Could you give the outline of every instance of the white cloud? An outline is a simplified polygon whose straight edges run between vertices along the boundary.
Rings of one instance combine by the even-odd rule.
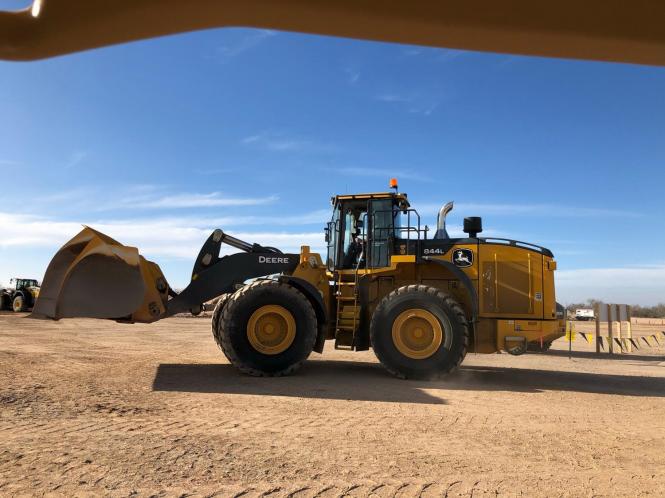
[[[395,169],[389,168],[378,168],[356,167],[340,167],[336,168],[323,168],[327,171],[333,172],[345,176],[374,177],[380,177],[385,179],[387,184],[388,178],[395,177],[399,179],[406,179],[423,181],[427,181],[428,178],[410,170]]]
[[[261,225],[266,226],[298,226],[320,224],[323,226],[331,217],[331,211],[327,209],[320,209],[299,215],[283,216],[241,216],[218,218],[208,220],[208,224],[221,227],[232,226]]]
[[[579,218],[596,217],[619,217],[634,218],[643,216],[641,213],[625,210],[550,204],[531,204],[473,203],[455,203],[455,211],[474,212],[486,215],[490,214],[495,215],[553,217]],[[442,204],[422,204],[418,209],[421,214],[432,214],[437,213]]]
[[[439,107],[441,100],[439,96],[420,94],[410,94],[408,95],[396,93],[383,93],[374,96],[375,100],[389,104],[398,105],[403,108],[408,112],[412,114],[420,114],[425,116],[429,116]]]
[[[567,270],[559,270],[555,273],[557,294],[558,300],[565,303],[576,302],[582,302],[590,298],[597,299],[607,302],[629,304],[652,305],[665,301],[665,264],[635,267],[620,267],[598,268]]]
[[[60,246],[81,230],[85,224],[108,235],[125,244],[135,246],[147,252],[175,257],[195,257],[203,242],[216,227],[243,227],[237,231],[232,231],[234,236],[251,242],[283,248],[278,243],[284,243],[287,250],[298,248],[301,244],[309,244],[319,247],[323,245],[323,229],[316,232],[304,232],[300,230],[291,234],[281,230],[271,230],[249,231],[244,227],[252,225],[275,226],[300,226],[317,223],[323,223],[329,215],[327,211],[320,210],[298,217],[269,217],[225,218],[209,220],[203,220],[194,217],[174,218],[151,218],[116,220],[88,220],[83,223],[58,220],[47,217],[0,212],[0,248],[18,247],[27,248],[51,248]]]
[[[353,69],[349,67],[343,69],[347,76],[347,82],[352,85],[356,84],[358,81],[360,77],[360,72]]]
[[[277,195],[269,195],[261,197],[250,197],[230,196],[220,192],[171,193],[168,188],[152,185],[134,185],[111,191],[107,188],[102,196],[100,187],[81,187],[54,193],[49,193],[37,196],[31,206],[35,212],[53,212],[55,207],[60,212],[101,212],[132,209],[158,209],[163,210],[208,207],[254,206],[269,204],[278,200]],[[99,197],[113,199],[112,202],[99,202]]]
[[[172,209],[204,207],[252,206],[266,204],[278,200],[278,197],[273,195],[265,197],[253,198],[223,197],[219,192],[214,192],[205,194],[196,193],[188,194],[178,194],[162,196],[143,200],[131,199],[121,200],[108,208],[116,209],[123,208]]]
[[[382,93],[384,94],[379,94],[374,97],[377,101],[392,103],[407,103],[412,102],[414,98],[413,96],[396,94],[394,93]]]
[[[70,169],[76,166],[86,159],[89,154],[85,151],[76,151],[72,153],[64,166],[65,169]]]
[[[86,224],[128,246],[137,247],[142,255],[156,262],[172,260],[178,260],[186,266],[194,260],[204,242],[216,226],[210,222],[207,226],[201,221],[195,222],[193,218],[159,218],[131,220],[103,220]],[[0,212],[0,254],[21,254],[29,249],[31,256],[30,261],[19,258],[10,266],[6,257],[0,262],[0,281],[6,281],[19,269],[29,275],[43,275],[48,261],[60,247],[84,227],[79,223],[35,216]],[[239,230],[229,230],[233,236],[252,243],[276,247],[285,252],[298,253],[301,245],[309,245],[313,251],[324,252],[323,230],[311,231],[298,230],[293,232],[276,229],[251,231],[237,225]],[[224,245],[222,255],[237,252],[234,248]],[[314,212],[313,217],[319,216]]]
[[[447,62],[455,60],[468,55],[472,54],[472,52],[463,50],[449,49],[436,49],[436,59],[442,62]]]
[[[409,47],[407,48],[402,49],[402,53],[403,55],[408,57],[412,57],[420,55],[425,51],[422,47]]]
[[[276,152],[330,152],[334,150],[333,146],[327,144],[312,140],[289,136],[281,133],[260,133],[242,138],[241,143],[245,145]]]
[[[177,287],[184,287],[188,282],[188,273],[202,245],[215,227],[192,223],[187,219],[145,219],[135,220],[100,221],[88,225],[128,246],[137,247],[142,255],[160,265],[171,284]],[[41,217],[0,213],[0,262],[0,282],[6,282],[16,274],[35,276],[40,279],[44,274],[49,260],[61,246],[75,235],[83,228],[81,224],[67,221],[60,221]],[[276,247],[285,252],[299,253],[301,245],[309,245],[313,251],[323,254],[325,247],[322,230],[289,232],[277,229],[249,231],[244,227],[238,230],[229,230],[232,235],[247,242]],[[238,252],[233,247],[222,245],[222,255]]]
[[[231,167],[221,167],[219,168],[215,168],[197,169],[196,172],[198,174],[210,176],[215,175],[230,174],[239,172],[241,168]]]
[[[463,50],[434,48],[430,47],[409,46],[401,49],[401,54],[406,57],[413,57],[426,56],[440,62],[449,62],[463,57],[473,53],[472,52]]]
[[[438,102],[433,102],[427,105],[419,106],[413,106],[409,108],[409,112],[415,114],[421,114],[427,116],[431,115],[439,106],[441,104]]]
[[[72,236],[81,228],[81,224],[70,222],[55,222],[50,219],[36,216],[12,213],[6,213],[0,212],[0,247],[10,247],[14,246],[27,247],[41,247],[57,245],[59,241],[64,242],[67,238]]]
[[[237,43],[222,45],[217,48],[217,53],[225,58],[231,58],[236,57],[245,52],[256,47],[266,40],[278,34],[272,30],[262,29],[260,30],[253,30],[236,42]]]

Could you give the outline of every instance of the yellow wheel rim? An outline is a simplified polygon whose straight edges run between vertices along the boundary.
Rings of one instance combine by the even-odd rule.
[[[283,352],[290,347],[294,340],[296,331],[295,321],[291,313],[283,307],[278,305],[265,305],[254,311],[251,315],[247,325],[247,336],[250,343],[254,349],[261,353],[268,355],[275,355]]]
[[[443,332],[441,324],[437,318],[431,313],[423,309],[413,308],[405,311],[400,314],[393,323],[392,330],[392,337],[394,345],[401,354],[413,359],[425,359],[433,355],[439,348],[443,341]]]
[[[13,308],[15,312],[17,312],[21,311],[23,303],[22,299],[15,299],[13,303]]]

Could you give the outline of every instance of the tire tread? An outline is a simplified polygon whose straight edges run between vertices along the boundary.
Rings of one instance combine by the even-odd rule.
[[[454,359],[437,373],[442,374],[449,374],[456,370],[461,364],[467,353],[470,341],[470,336],[468,322],[464,311],[460,304],[449,294],[437,288],[420,284],[410,284],[410,285],[399,287],[391,292],[381,300],[372,317],[372,325],[370,325],[370,331],[374,330],[373,322],[376,316],[380,315],[394,298],[406,294],[420,294],[425,293],[439,299],[452,310],[462,328],[463,332],[461,335],[462,347],[457,351]],[[406,374],[397,370],[388,364],[375,349],[378,358],[382,365],[392,374],[399,378],[406,379]]]
[[[275,286],[284,289],[291,294],[293,299],[300,301],[313,323],[317,323],[316,315],[310,303],[302,293],[288,284],[273,280],[264,279],[255,281],[243,287],[232,294],[222,303],[218,303],[213,314],[213,334],[218,345],[228,360],[243,373],[258,377],[279,377],[292,374],[300,368],[305,359],[299,361],[281,370],[270,372],[259,370],[248,365],[233,349],[229,336],[223,330],[235,321],[235,307],[250,294],[265,286]],[[311,343],[308,347],[309,351],[313,349],[317,334],[308,334],[308,339]]]

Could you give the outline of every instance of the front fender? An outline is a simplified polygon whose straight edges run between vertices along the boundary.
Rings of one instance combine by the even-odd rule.
[[[315,352],[322,353],[326,337],[326,327],[328,319],[328,314],[322,297],[314,285],[303,279],[288,275],[282,275],[278,280],[290,284],[304,294],[310,302],[316,314],[318,327],[317,338],[314,348]]]

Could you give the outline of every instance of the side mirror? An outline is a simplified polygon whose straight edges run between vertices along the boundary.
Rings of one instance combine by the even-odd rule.
[[[328,243],[329,243],[330,239],[330,229],[329,227],[325,227],[324,230],[324,234],[325,242]]]
[[[482,217],[465,217],[463,223],[463,231],[469,235],[469,237],[473,238],[477,237],[477,234],[482,232]]]

